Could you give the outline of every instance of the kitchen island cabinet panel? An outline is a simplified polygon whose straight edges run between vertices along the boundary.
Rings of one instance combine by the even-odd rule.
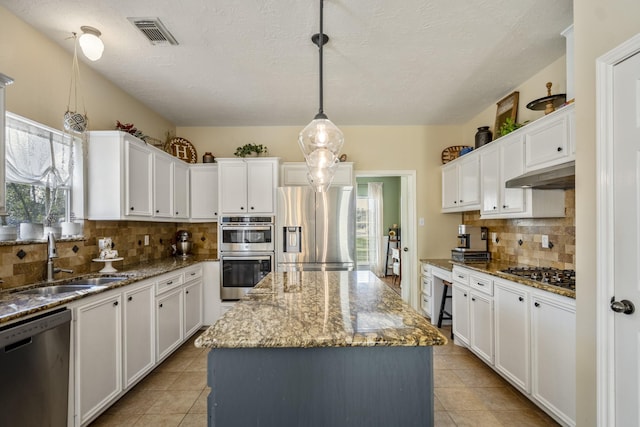
[[[341,348],[259,348],[213,349],[208,356],[208,383],[213,389],[208,397],[209,425],[230,426],[271,426],[342,427],[433,426],[433,402],[432,347],[345,347]]]

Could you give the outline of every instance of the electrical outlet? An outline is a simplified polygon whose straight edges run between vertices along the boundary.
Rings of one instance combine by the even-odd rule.
[[[145,235],[144,238],[144,245],[147,246],[150,244],[150,239],[149,235]]]
[[[549,239],[548,235],[542,235],[541,238],[541,242],[542,248],[549,248]]]

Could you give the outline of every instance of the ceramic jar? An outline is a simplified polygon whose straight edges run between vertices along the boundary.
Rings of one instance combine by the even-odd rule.
[[[483,126],[478,128],[477,132],[475,135],[475,148],[478,148],[492,141],[492,134],[490,130],[489,131],[489,126]]]
[[[215,162],[215,158],[212,154],[211,152],[205,152],[205,154],[203,156],[203,163],[213,163]]]

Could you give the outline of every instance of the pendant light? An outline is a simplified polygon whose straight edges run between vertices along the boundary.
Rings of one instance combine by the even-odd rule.
[[[95,28],[90,26],[81,26],[82,33],[79,38],[79,44],[85,56],[92,61],[96,61],[101,58],[104,50],[104,44],[100,38],[101,32]]]
[[[320,33],[312,36],[311,41],[319,47],[319,110],[312,122],[300,132],[298,141],[305,158],[309,171],[307,177],[310,184],[317,192],[325,192],[330,186],[339,163],[339,154],[344,142],[344,137],[341,131],[328,119],[323,110],[323,45],[327,43],[329,38],[323,31],[323,0],[320,0]]]

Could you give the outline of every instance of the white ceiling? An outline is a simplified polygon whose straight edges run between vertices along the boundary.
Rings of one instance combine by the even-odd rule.
[[[95,63],[83,62],[178,126],[304,125],[318,112],[318,49],[309,39],[319,28],[319,0],[37,0],[0,0],[2,5],[71,52],[74,44],[67,38],[84,24],[100,29],[105,46],[104,57]],[[324,31],[331,39],[324,49],[324,110],[336,125],[435,125],[464,123],[565,53],[565,40],[559,33],[572,23],[572,0],[324,0]],[[128,21],[126,17],[159,17],[179,42],[179,46],[154,46]]]

